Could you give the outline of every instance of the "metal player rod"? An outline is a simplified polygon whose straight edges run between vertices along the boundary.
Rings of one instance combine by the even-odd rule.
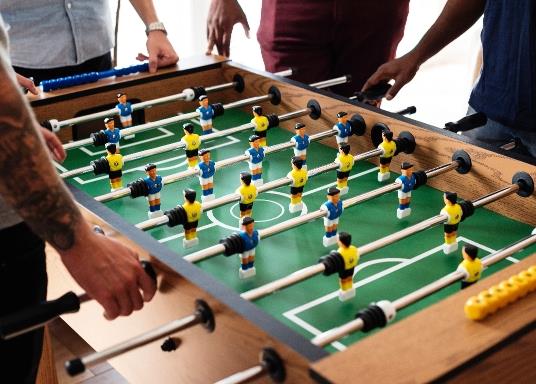
[[[202,204],[203,212],[206,212],[229,203],[240,200],[240,195],[236,193],[232,193]],[[147,230],[169,223],[169,218],[165,215],[157,218],[147,220],[136,224],[136,227],[143,230]],[[287,185],[289,185],[293,182],[288,178],[284,177],[266,183],[256,189],[259,194],[274,189]],[[309,178],[335,169],[339,166],[335,163],[330,163],[316,168],[312,169],[307,172]],[[376,150],[354,156],[355,161],[366,159],[377,155]],[[320,139],[329,133],[330,135],[334,134],[335,130],[333,130],[333,133],[329,131],[321,133],[316,136],[321,135]],[[167,184],[167,180],[163,183]],[[292,146],[292,143],[288,143]]]
[[[199,117],[200,113],[196,111],[190,112],[156,121],[143,124],[121,130],[121,134],[124,136],[139,133],[170,124],[188,120]],[[233,102],[223,105],[224,110],[246,106],[271,100],[274,96],[272,93],[264,95],[245,99]],[[63,145],[64,149],[71,149],[94,143],[92,139],[88,138],[68,143]]]
[[[335,78],[314,83],[308,84],[312,87],[322,89],[341,84],[345,84],[351,80],[351,76],[347,75]]]
[[[462,280],[466,275],[461,272],[455,271],[423,287],[392,302],[393,308],[398,311],[458,281]],[[318,346],[324,347],[352,333],[363,330],[364,322],[360,317],[339,327],[334,328],[319,335],[312,339],[312,343]],[[513,244],[491,254],[482,259],[482,263],[484,267],[488,267],[525,248],[536,243],[536,234],[533,234]]]
[[[266,368],[261,365],[258,365],[232,375],[224,379],[218,381],[214,384],[241,384],[250,382],[263,376],[266,374]]]
[[[293,70],[294,69],[290,68],[289,69],[273,73],[274,75],[283,77],[287,77],[292,76],[293,72]]]
[[[285,381],[286,377],[286,371],[284,362],[280,355],[272,348],[264,348],[261,352],[259,358],[259,364],[255,366],[222,379],[216,382],[216,384],[242,384],[251,382],[256,379],[260,378],[264,376],[269,376],[272,382],[280,383]]]
[[[183,148],[185,145],[181,142],[177,142],[141,151],[131,154],[123,156],[123,162],[125,163],[129,161],[135,160]],[[200,141],[206,141],[230,135],[239,132],[254,128],[253,123],[247,123],[242,125],[201,136],[200,137]],[[93,171],[93,166],[86,166],[61,173],[60,178],[68,178],[91,172]],[[306,115],[312,112],[310,108],[306,108],[278,116],[279,121],[285,121]],[[128,192],[128,188],[118,190],[116,194],[106,194],[104,199],[108,197],[115,198],[126,196],[124,189]],[[168,183],[176,181],[170,175],[165,178],[164,182]],[[109,200],[97,200],[100,201],[107,201]],[[191,173],[191,169],[187,172]]]
[[[325,216],[326,212],[319,209],[315,211],[302,215],[293,218],[274,225],[268,228],[259,230],[259,237],[263,239],[293,228]],[[400,184],[393,183],[375,190],[343,201],[343,206],[345,209],[349,207],[368,200],[386,193],[400,188]],[[225,247],[221,243],[190,254],[184,257],[185,260],[192,262],[197,262],[217,255],[225,251]],[[451,163],[447,164],[432,169],[426,172],[429,178],[448,171],[455,168],[460,164],[455,160]],[[374,156],[377,150],[373,150],[357,156],[362,159]],[[317,270],[313,268],[308,270],[310,273]]]
[[[261,298],[284,288],[288,287],[319,274],[324,272],[326,268],[322,262],[317,264],[304,268],[284,277],[254,289],[242,293],[241,297],[246,300],[252,301]],[[400,189],[401,185],[397,183],[393,183],[388,185],[343,201],[344,208],[346,208],[371,199],[392,191]],[[452,163],[443,165],[429,170],[425,172],[428,178],[436,176],[454,169],[459,166],[459,162],[455,160]],[[359,248],[360,257],[368,251],[363,252],[364,246]],[[267,236],[263,233],[263,238]],[[446,217],[441,220],[445,221]]]
[[[83,372],[87,366],[94,365],[155,341],[189,328],[198,324],[202,324],[210,333],[214,328],[214,318],[211,308],[203,300],[196,300],[196,309],[193,314],[182,318],[174,320],[168,323],[125,341],[117,344],[102,351],[93,353],[80,358],[73,359],[66,363],[66,369],[71,376]]]
[[[176,101],[193,99],[194,91],[188,88],[184,90],[180,93],[163,97],[137,103],[131,104],[132,111],[148,108],[158,105]],[[73,118],[55,122],[53,126],[57,129],[68,126],[111,116],[118,113],[116,108],[111,108],[111,109]],[[236,81],[204,88],[207,93],[216,92],[236,87],[238,82]]]

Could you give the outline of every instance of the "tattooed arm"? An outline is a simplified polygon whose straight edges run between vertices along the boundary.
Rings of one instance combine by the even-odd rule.
[[[0,170],[2,177],[0,184],[0,194],[7,204],[14,208],[36,234],[51,244],[60,254],[63,262],[73,277],[86,292],[104,307],[106,317],[111,319],[121,315],[127,315],[143,306],[143,302],[151,299],[155,291],[155,286],[139,265],[137,253],[113,240],[94,233],[82,217],[70,194],[56,173],[42,137],[38,132],[39,127],[27,103],[20,92],[15,76],[6,58],[8,53],[0,43],[0,83],[3,89],[0,93]]]

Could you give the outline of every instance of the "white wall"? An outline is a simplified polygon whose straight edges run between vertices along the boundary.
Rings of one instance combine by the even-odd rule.
[[[401,109],[414,104],[419,111],[413,118],[438,126],[443,126],[445,122],[461,118],[465,113],[473,76],[474,66],[479,45],[479,34],[481,27],[481,21],[468,32],[428,62],[423,65],[414,80],[403,89],[395,100],[383,103],[381,107],[393,111]],[[206,16],[210,5],[210,0],[154,0],[160,19],[166,24],[171,42],[181,57],[204,54],[206,46]],[[247,16],[251,28],[250,39],[246,39],[241,25],[235,26],[231,48],[231,59],[251,67],[264,69],[256,37],[260,16],[261,0],[239,0]],[[133,63],[138,52],[145,52],[145,39],[144,28],[128,1],[123,0],[121,8],[118,60],[119,65],[128,65]],[[409,16],[404,37],[398,49],[398,55],[404,54],[416,44],[441,11],[446,0],[411,0]]]

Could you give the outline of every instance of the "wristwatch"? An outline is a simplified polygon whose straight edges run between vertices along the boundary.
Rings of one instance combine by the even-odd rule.
[[[161,21],[157,21],[151,23],[147,26],[145,31],[148,36],[150,32],[155,31],[162,31],[166,36],[167,34],[167,32],[164,25]]]

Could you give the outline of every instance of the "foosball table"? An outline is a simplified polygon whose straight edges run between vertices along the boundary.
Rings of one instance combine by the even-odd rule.
[[[70,362],[72,373],[105,358],[131,383],[151,383],[244,382],[254,379],[281,382],[425,382],[437,380],[536,379],[531,363],[535,344],[536,297],[532,294],[477,322],[464,316],[465,300],[526,269],[524,284],[536,286],[535,253],[536,198],[533,191],[536,162],[479,144],[456,134],[272,74],[255,71],[215,56],[181,61],[178,66],[150,74],[131,75],[46,93],[30,99],[38,121],[48,120],[69,149],[66,163],[56,165],[90,222],[100,226],[106,234],[134,247],[143,259],[150,260],[158,275],[158,294],[141,312],[110,322],[104,320],[98,303],[87,301],[78,312],[62,318],[99,353]],[[355,162],[348,178],[347,193],[339,197],[344,207],[336,231],[349,233],[361,256],[353,274],[354,297],[341,300],[337,276],[336,241],[323,242],[329,234],[321,220],[327,213],[319,208],[333,197],[327,191],[337,185],[337,132],[333,127],[340,112],[347,113],[354,134],[347,140]],[[262,177],[251,215],[260,238],[255,257],[256,276],[240,279],[239,236],[241,172],[250,171],[244,153],[252,144],[252,106],[259,105],[268,122]],[[181,143],[184,123],[192,123],[196,132],[201,134],[197,97],[206,94],[215,110],[212,133],[200,136],[201,148],[209,149],[216,169],[212,182],[214,200],[205,199],[194,244],[184,234],[184,211],[173,209],[184,204],[184,189],[196,190],[198,201],[202,194],[197,169],[187,167],[192,160]],[[114,105],[117,93],[125,93],[134,106],[133,125],[125,132],[136,136],[128,140],[122,137],[120,146],[124,161],[121,185],[111,192],[107,174],[97,174],[99,159],[104,155],[103,118]],[[310,140],[306,158],[307,182],[301,194],[300,210],[289,211],[291,158],[296,122],[304,125]],[[461,244],[476,246],[486,267],[479,282],[460,291],[457,275],[440,287],[431,286],[455,271],[461,260]],[[444,191],[456,192],[464,208],[457,239],[460,249],[448,254],[443,253]],[[399,218],[396,177],[403,163],[411,163],[421,180],[411,196],[411,215]],[[126,184],[139,185],[147,163],[153,163],[165,182],[159,195],[162,214],[152,216],[143,192]],[[69,291],[81,292],[53,252],[48,259],[49,297],[54,299]],[[379,146],[386,132],[391,132],[397,149],[389,165],[391,174],[378,181]],[[504,306],[506,299],[491,298],[495,309]],[[498,260],[484,261],[497,254]]]

